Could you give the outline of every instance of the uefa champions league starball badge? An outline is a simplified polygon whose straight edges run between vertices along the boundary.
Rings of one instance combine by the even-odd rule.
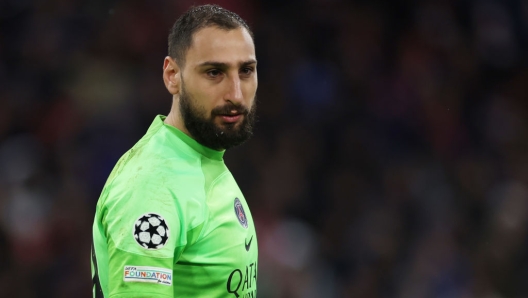
[[[147,213],[138,218],[135,223],[133,229],[133,234],[134,238],[138,244],[142,247],[146,249],[152,250],[156,250],[162,248],[166,243],[169,237],[169,229],[166,222],[162,216],[154,213]]]

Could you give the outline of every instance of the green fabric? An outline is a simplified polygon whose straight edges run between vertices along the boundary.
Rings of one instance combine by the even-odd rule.
[[[230,172],[223,162],[223,152],[204,147],[178,129],[163,123],[164,116],[157,116],[143,138],[120,159],[107,180],[98,202],[93,228],[93,235],[96,264],[92,264],[92,273],[98,277],[104,297],[256,297],[257,262],[258,256],[257,241],[252,217],[244,197]],[[134,235],[136,220],[148,213],[161,216],[169,229],[169,236],[164,246],[158,249],[146,249],[136,242]],[[138,267],[150,274],[172,272],[172,276],[163,283],[147,282],[130,279],[131,274],[140,274],[126,269]],[[248,227],[243,226],[244,216],[239,214],[244,212]],[[236,202],[243,207],[236,208]]]

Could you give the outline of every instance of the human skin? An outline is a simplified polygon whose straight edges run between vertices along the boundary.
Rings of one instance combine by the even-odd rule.
[[[205,27],[194,33],[191,45],[185,56],[184,65],[178,65],[174,59],[169,56],[165,58],[163,66],[163,77],[166,88],[173,97],[173,101],[169,115],[165,118],[165,123],[174,126],[192,137],[186,128],[180,112],[179,98],[184,85],[185,91],[193,101],[192,105],[200,110],[207,117],[211,117],[211,111],[216,107],[223,106],[229,102],[236,106],[243,106],[250,110],[254,103],[258,83],[256,68],[257,64],[253,39],[245,28],[240,27],[236,29],[227,30],[216,27]],[[215,115],[213,121],[220,128],[229,125],[239,129],[245,115],[233,110],[229,113],[222,115]]]

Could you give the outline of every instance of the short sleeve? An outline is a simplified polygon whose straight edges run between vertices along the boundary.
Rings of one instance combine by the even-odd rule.
[[[108,291],[111,298],[124,297],[173,297],[173,267],[181,254],[186,240],[185,229],[182,225],[175,202],[171,192],[155,182],[143,179],[143,181],[137,180],[132,187],[115,187],[113,191],[109,191],[105,205],[102,220],[104,232],[107,240],[108,256]]]

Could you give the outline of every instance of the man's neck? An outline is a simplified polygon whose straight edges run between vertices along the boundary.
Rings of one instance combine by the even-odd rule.
[[[186,128],[185,126],[179,110],[178,105],[177,99],[173,99],[173,106],[172,104],[171,110],[167,116],[164,121],[165,124],[175,127],[186,134],[192,138],[192,137],[189,132]]]

